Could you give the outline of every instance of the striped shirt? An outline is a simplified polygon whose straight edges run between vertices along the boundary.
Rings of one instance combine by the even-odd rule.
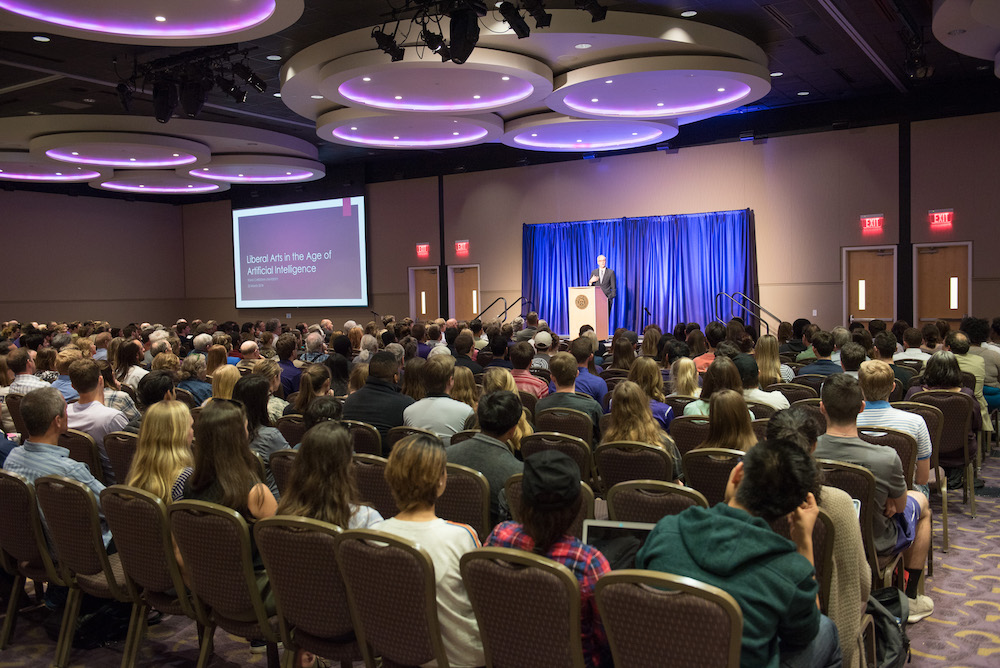
[[[865,409],[857,416],[857,427],[881,427],[898,430],[913,436],[917,444],[917,460],[927,459],[931,456],[932,446],[925,421],[920,415],[894,408],[886,401],[877,401],[873,402],[865,402]]]

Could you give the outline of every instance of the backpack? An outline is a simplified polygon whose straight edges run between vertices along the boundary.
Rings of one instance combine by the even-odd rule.
[[[910,642],[905,629],[909,612],[909,603],[904,593],[898,589],[890,587],[874,591],[869,597],[866,612],[871,615],[874,621],[875,645],[878,668],[900,668],[910,660]]]

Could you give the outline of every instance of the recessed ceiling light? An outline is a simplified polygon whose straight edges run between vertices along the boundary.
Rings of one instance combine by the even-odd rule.
[[[575,45],[576,50],[577,49],[588,49],[592,47],[592,44],[588,43],[579,43]]]
[[[158,22],[164,22],[167,20],[166,17],[162,16],[156,16],[155,19]]]
[[[482,97],[479,95],[475,95],[474,94],[473,99],[479,99]]]
[[[77,152],[74,151],[70,153],[72,154],[70,155],[77,156],[79,155],[79,152]]]
[[[811,93],[808,91],[801,91],[796,94],[799,96],[807,96]]]
[[[638,132],[634,132],[633,131],[632,136],[637,136],[638,134]]]
[[[591,98],[591,102],[595,102],[595,103],[599,101],[599,99],[597,98]]]
[[[965,29],[957,28],[959,29],[955,29],[948,32],[948,35],[953,36],[958,36],[963,34],[967,31]]]
[[[140,189],[141,188],[143,188],[146,186],[143,184],[139,184]]]
[[[399,139],[399,136],[393,136],[394,141]]]
[[[770,72],[770,77],[778,77],[783,76],[784,73],[780,71]]]
[[[605,80],[604,84],[609,84],[613,83],[613,80],[611,79]]]
[[[538,136],[537,133],[532,133],[531,135],[532,137],[536,137]]]
[[[508,76],[504,76],[500,78],[502,79],[500,80],[507,81],[511,78]]]
[[[351,125],[350,130],[355,131],[358,129],[356,126],[352,126]]]
[[[318,100],[323,99],[323,96],[321,95],[310,95],[311,99],[313,99]]]
[[[203,171],[207,172],[208,170],[209,172],[209,168],[203,168]]]
[[[402,96],[398,95],[393,97],[397,100],[402,100]]]
[[[191,184],[189,184],[185,187],[190,188],[194,186]]]
[[[35,35],[32,39],[37,42],[46,43],[51,41],[51,38],[48,37],[43,35]]]
[[[278,61],[282,60],[282,55],[273,54],[271,55],[266,56],[266,59],[270,61]]]
[[[180,157],[180,154],[178,153],[173,153],[172,156],[175,157]]]
[[[371,81],[371,77],[367,77],[367,76],[362,78],[362,81],[367,82]]]
[[[457,132],[453,132],[453,136],[457,136],[461,133]]]
[[[239,175],[238,173],[238,177],[244,177],[244,174],[240,173]]]
[[[681,13],[680,16],[684,18],[691,18],[697,15],[699,13],[696,11],[692,10],[688,10]]]
[[[61,176],[64,174],[61,172],[56,172],[55,175],[57,176]]]
[[[663,107],[664,105],[665,104],[661,102],[656,104],[657,107]]]
[[[136,158],[132,157],[134,158],[129,158],[130,161],[136,161]]]
[[[576,141],[577,143],[581,143],[582,141],[582,139],[577,139]]]
[[[274,94],[273,92],[273,97],[280,98],[282,97],[282,94],[279,92],[275,92]]]
[[[725,92],[726,89],[723,87],[719,87],[718,89],[717,87],[717,92]]]
[[[290,175],[293,173],[291,172],[286,172],[286,175]]]

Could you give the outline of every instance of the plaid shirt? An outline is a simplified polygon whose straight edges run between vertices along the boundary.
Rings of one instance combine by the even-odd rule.
[[[594,588],[598,579],[611,570],[608,562],[599,550],[565,534],[562,539],[551,546],[544,556],[566,566],[579,580],[581,595],[581,637],[586,665],[594,668],[610,665],[610,654],[604,629],[600,619],[594,596]],[[515,548],[534,553],[534,540],[525,532],[522,524],[515,522],[505,522],[496,526],[486,541],[486,546]]]
[[[121,411],[126,417],[130,421],[140,416],[140,412],[132,399],[126,392],[106,387],[104,391],[104,405]]]
[[[542,379],[532,374],[527,370],[515,369],[511,372],[518,390],[532,394],[539,399],[544,397],[549,394],[548,384]]]
[[[38,389],[51,387],[50,383],[40,379],[34,375],[26,374],[17,374],[10,386],[9,394],[24,395],[33,390]]]

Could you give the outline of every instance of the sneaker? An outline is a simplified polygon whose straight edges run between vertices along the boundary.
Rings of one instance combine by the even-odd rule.
[[[934,609],[934,604],[931,598],[925,595],[918,594],[916,598],[909,598],[909,615],[907,621],[910,624],[914,624],[931,615]]]
[[[262,640],[250,640],[250,652],[253,654],[262,654],[266,653],[267,649],[267,643]]]

